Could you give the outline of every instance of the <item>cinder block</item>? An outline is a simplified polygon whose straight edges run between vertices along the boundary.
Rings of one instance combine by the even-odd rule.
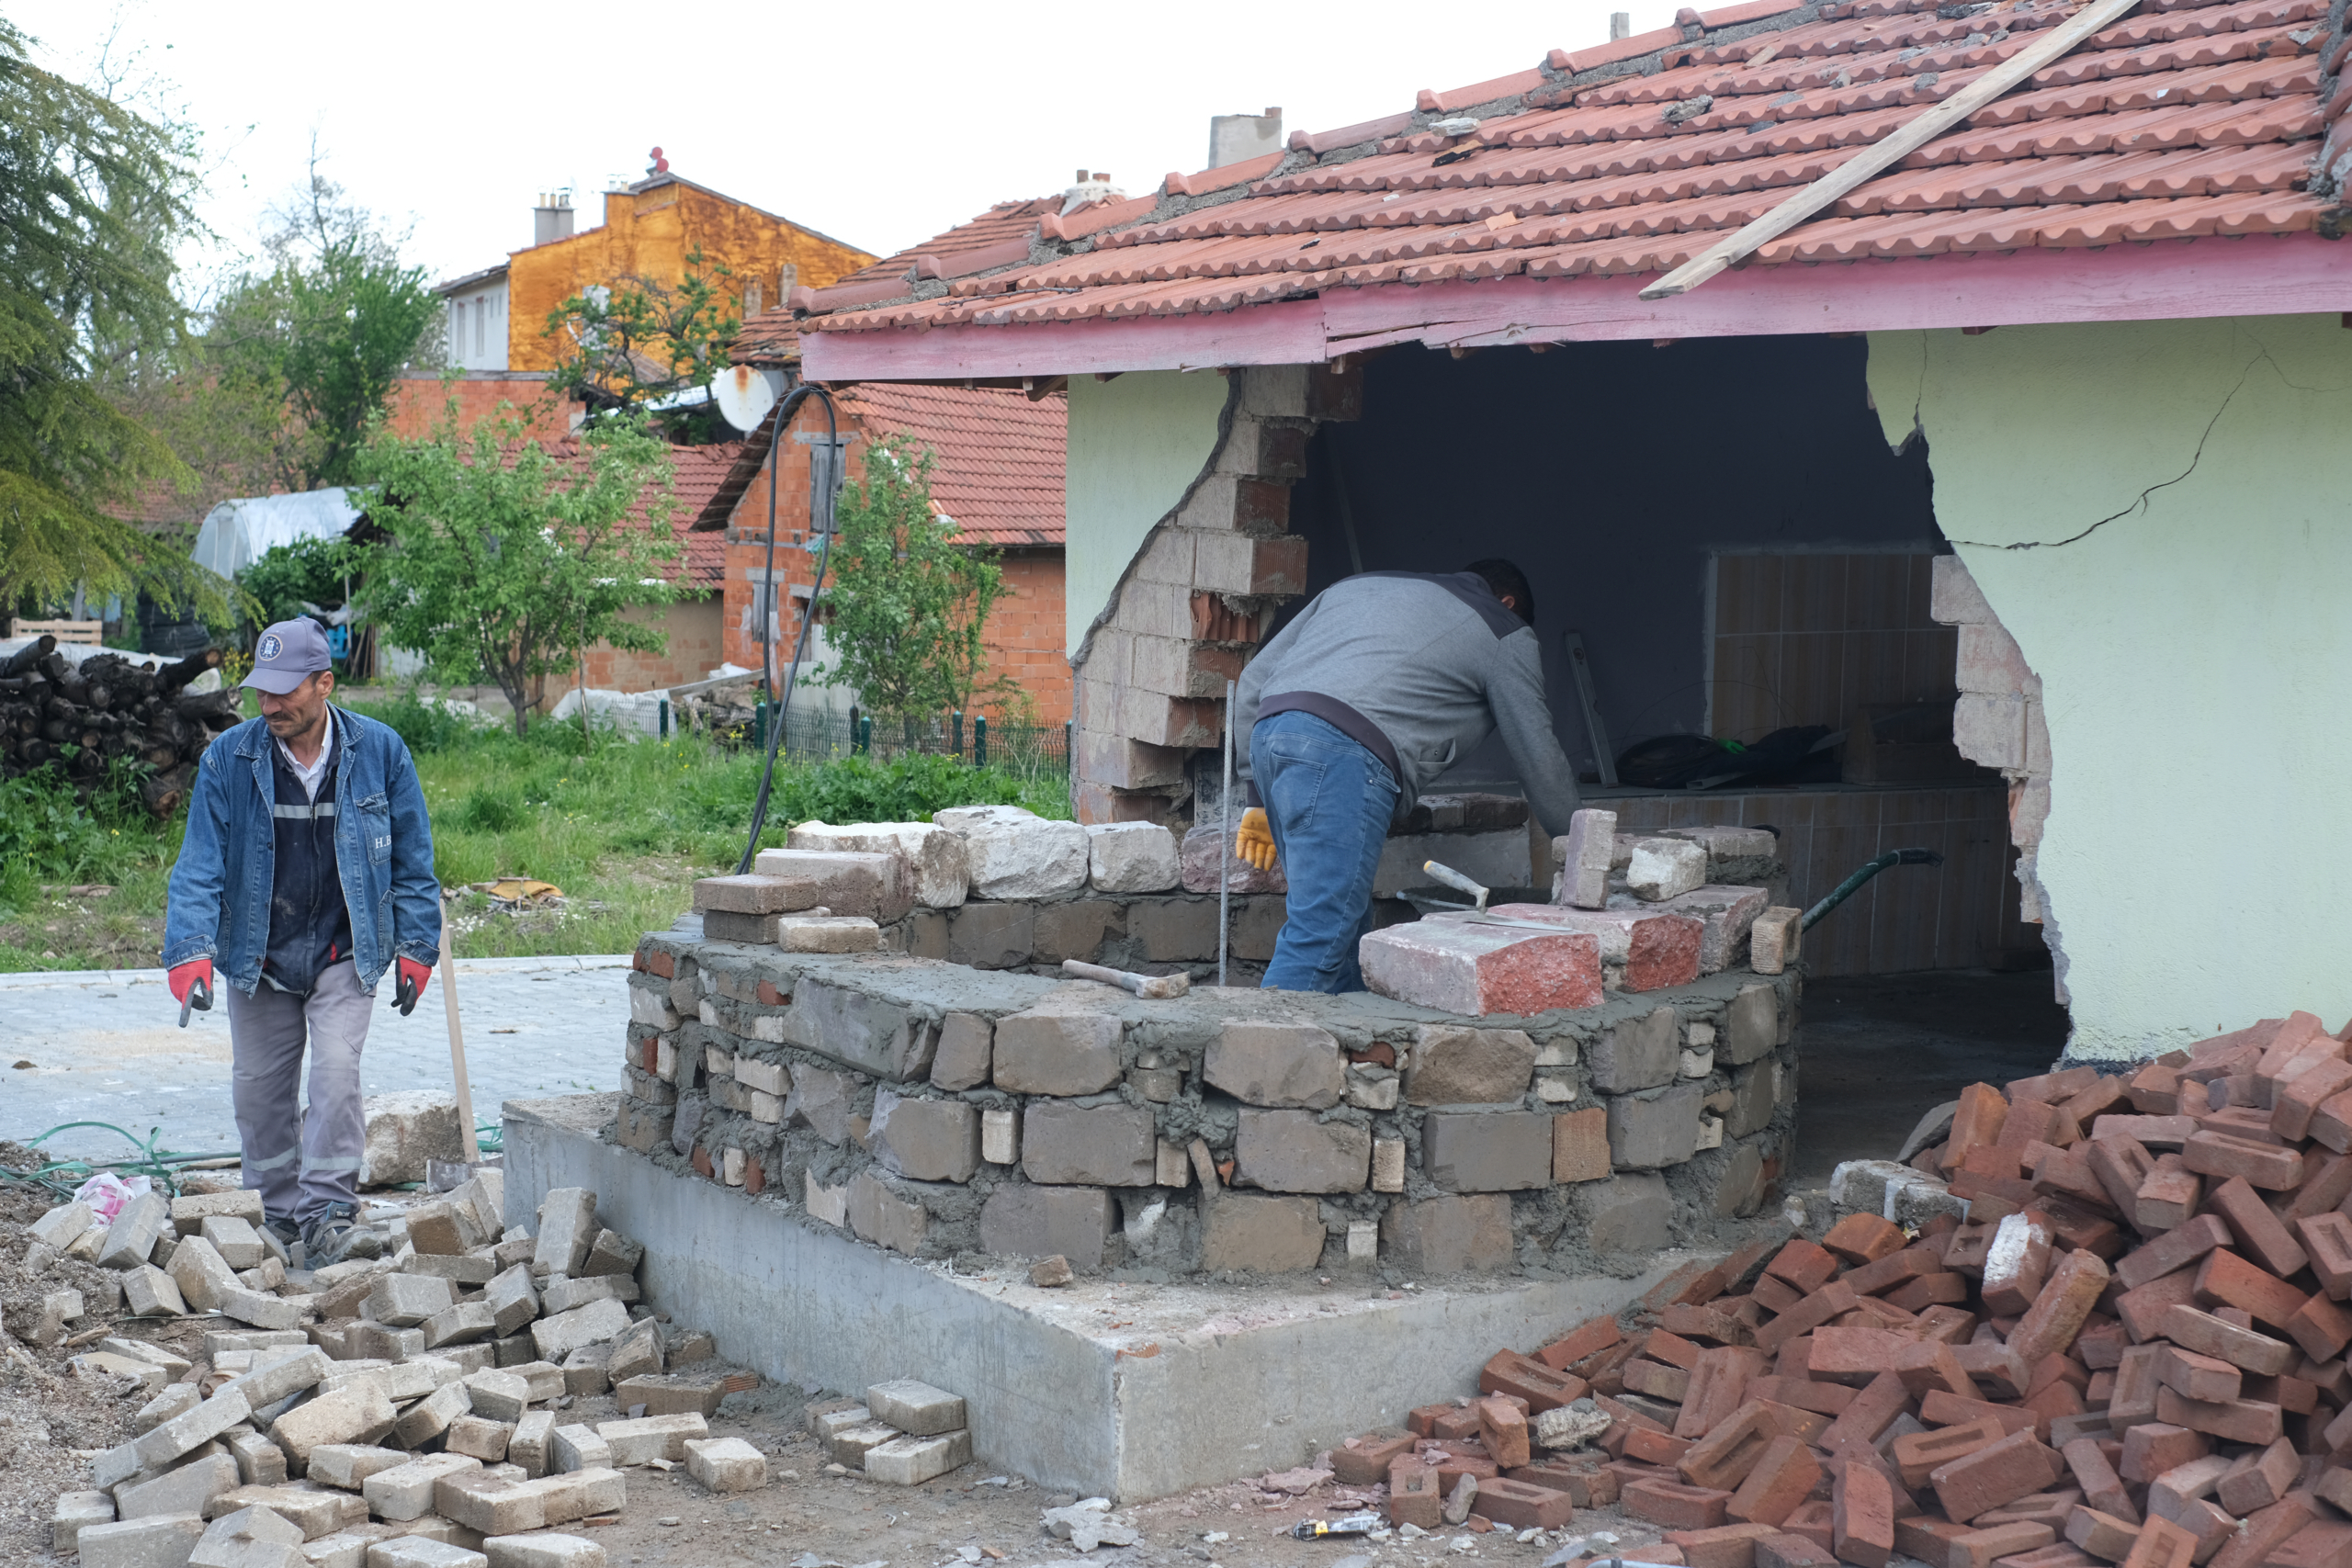
[[[1510,1267],[1516,1262],[1509,1198],[1498,1192],[1470,1195],[1449,1194],[1417,1201],[1390,1203],[1380,1220],[1380,1243],[1384,1258],[1394,1267],[1426,1274],[1496,1270]]]
[[[446,1279],[403,1272],[379,1275],[367,1298],[367,1313],[377,1322],[390,1327],[414,1327],[457,1303],[453,1282]]]
[[[1030,1181],[1053,1185],[1147,1187],[1154,1184],[1156,1143],[1151,1114],[1140,1109],[1123,1105],[1080,1107],[1047,1101],[1033,1101],[1024,1108],[1022,1138],[1022,1169]],[[1003,1029],[1000,1025],[999,1081],[1003,1077]]]
[[[890,1171],[914,1180],[967,1182],[977,1174],[981,1161],[980,1112],[978,1107],[960,1100],[903,1098],[887,1089],[877,1090],[868,1134],[876,1156]]]
[[[1369,1129],[1345,1122],[1319,1120],[1314,1112],[1302,1110],[1261,1110],[1245,1106],[1238,1113],[1236,1180],[1276,1192],[1329,1193],[1362,1190],[1369,1176],[1372,1141]]]
[[[1678,1013],[1671,1006],[1661,1006],[1611,1026],[1587,1048],[1586,1062],[1592,1089],[1606,1094],[1622,1094],[1668,1084],[1676,1077],[1681,1040]]]
[[[639,1292],[636,1280],[628,1275],[610,1274],[598,1276],[567,1277],[550,1275],[540,1296],[541,1311],[553,1317],[603,1301],[616,1301],[625,1304],[637,1302]]]
[[[297,1474],[306,1471],[312,1452],[322,1444],[362,1444],[390,1431],[396,1421],[395,1408],[379,1385],[373,1382],[355,1382],[321,1394],[285,1412],[271,1424],[267,1434]]]
[[[1337,1039],[1326,1031],[1310,1025],[1256,1021],[1226,1021],[1205,1053],[1203,1081],[1250,1105],[1275,1108],[1296,1107],[1320,1111],[1338,1105],[1346,1085]]]
[[[846,1218],[850,1229],[861,1238],[910,1256],[921,1256],[928,1233],[928,1217],[921,1203],[902,1196],[870,1169],[859,1171],[847,1186]]]
[[[1444,1190],[1458,1192],[1492,1192],[1539,1189],[1550,1184],[1553,1156],[1552,1117],[1540,1111],[1432,1112],[1425,1118],[1422,1129],[1423,1166],[1432,1182]]]
[[[610,1445],[590,1427],[584,1424],[573,1423],[555,1427],[550,1437],[549,1461],[551,1472],[561,1473],[611,1468],[614,1462]]]
[[[51,1551],[60,1557],[75,1552],[77,1537],[84,1529],[115,1522],[115,1507],[112,1498],[106,1492],[84,1490],[62,1493],[51,1508]]]
[[[481,1469],[481,1461],[469,1456],[443,1453],[417,1456],[404,1463],[368,1474],[360,1488],[370,1511],[382,1519],[396,1521],[416,1520],[434,1511],[435,1483],[445,1476]]]
[[[614,1469],[644,1464],[655,1459],[683,1463],[686,1440],[708,1438],[707,1420],[694,1413],[598,1423],[595,1431],[611,1451],[610,1464]]]
[[[537,1531],[485,1539],[482,1548],[488,1568],[606,1568],[607,1556],[604,1546],[585,1538],[560,1532]]]
[[[1014,1258],[1064,1257],[1078,1269],[1099,1269],[1114,1222],[1114,1208],[1109,1193],[1099,1188],[1033,1186],[1008,1182],[996,1187],[980,1212],[981,1249],[995,1255]]]
[[[1318,1201],[1312,1197],[1266,1196],[1226,1192],[1204,1204],[1202,1267],[1206,1271],[1291,1272],[1314,1267],[1320,1259],[1326,1237]]]
[[[264,1253],[263,1244],[254,1226],[243,1218],[235,1215],[217,1214],[205,1217],[200,1223],[200,1235],[232,1269],[241,1270],[260,1266]]]
[[[1013,1093],[1078,1096],[1098,1093],[1116,1083],[1121,1074],[1119,1019],[1113,1015],[1059,1010],[1036,1009],[1003,1017],[995,1026],[992,1056],[995,1085]]]
[[[311,1450],[307,1478],[314,1484],[329,1485],[351,1491],[361,1490],[369,1477],[409,1461],[413,1456],[401,1450],[363,1444],[321,1444]]]
[[[193,1515],[179,1514],[111,1523],[88,1524],[81,1527],[74,1539],[82,1568],[183,1568],[206,1529],[203,1519]]]
[[[949,1472],[971,1461],[969,1431],[958,1430],[933,1436],[901,1436],[870,1450],[864,1455],[864,1472],[876,1481],[889,1484],[915,1485]]]
[[[594,1303],[564,1314],[541,1318],[530,1324],[530,1331],[539,1359],[560,1361],[573,1350],[616,1337],[628,1328],[630,1320],[626,1307],[618,1302],[609,1300]]]
[[[757,1448],[740,1438],[688,1439],[684,1444],[687,1473],[712,1492],[732,1492],[756,1490],[767,1484],[766,1459]]]
[[[916,1380],[899,1380],[871,1385],[865,1392],[865,1404],[873,1417],[912,1436],[933,1436],[963,1428],[967,1425],[965,1402],[961,1397]]]

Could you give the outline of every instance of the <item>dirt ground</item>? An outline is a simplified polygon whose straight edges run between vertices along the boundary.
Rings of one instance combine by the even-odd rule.
[[[603,1543],[613,1564],[644,1568],[718,1568],[736,1563],[802,1568],[1013,1568],[1072,1560],[1081,1555],[1042,1529],[1042,1510],[1076,1502],[982,1460],[917,1488],[894,1487],[831,1469],[804,1424],[804,1407],[820,1391],[769,1384],[730,1397],[710,1424],[713,1436],[743,1438],[769,1456],[770,1485],[755,1493],[712,1495],[679,1469],[628,1471],[627,1509],[612,1522],[566,1527]],[[47,1204],[17,1185],[0,1185],[0,1568],[61,1562],[49,1552],[49,1522],[59,1494],[90,1486],[89,1460],[128,1438],[145,1394],[131,1380],[74,1372],[69,1359],[107,1333],[149,1340],[202,1366],[203,1328],[220,1319],[123,1320],[106,1308],[96,1269],[61,1259],[37,1276],[24,1268],[28,1222]],[[1364,1495],[1304,1471],[1195,1491],[1117,1511],[1141,1536],[1132,1548],[1100,1547],[1086,1558],[1112,1568],[1404,1568],[1460,1557],[1533,1567],[1566,1546],[1610,1531],[1622,1551],[1659,1532],[1609,1510],[1582,1513],[1568,1529],[1521,1539],[1508,1530],[1296,1541],[1287,1532],[1295,1522],[1363,1511]],[[20,1339],[41,1293],[65,1284],[83,1288],[92,1312],[60,1346],[35,1348]],[[621,1416],[609,1395],[560,1404],[563,1419],[594,1423]],[[32,1151],[0,1142],[0,1164],[24,1169]]]

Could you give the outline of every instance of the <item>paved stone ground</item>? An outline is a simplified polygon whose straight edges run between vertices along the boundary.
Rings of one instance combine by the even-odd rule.
[[[159,1148],[233,1155],[238,1145],[229,1102],[231,1053],[225,1003],[192,1015],[183,1032],[162,969],[0,975],[0,1137],[26,1141],[66,1122],[104,1121],[142,1135],[160,1126]],[[477,1121],[494,1122],[503,1099],[619,1088],[628,955],[459,961],[457,987]],[[439,976],[408,1019],[392,1008],[390,976],[379,987],[362,1067],[367,1093],[450,1088],[453,1081]],[[59,1154],[107,1157],[128,1152],[120,1137],[101,1129],[77,1128],[41,1145]]]

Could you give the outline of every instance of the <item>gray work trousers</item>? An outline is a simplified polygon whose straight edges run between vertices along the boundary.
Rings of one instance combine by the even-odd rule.
[[[226,987],[232,1054],[232,1102],[242,1145],[243,1186],[261,1192],[266,1219],[305,1224],[336,1204],[356,1204],[365,1134],[359,1061],[370,1021],[373,998],[359,988],[353,961],[328,964],[307,997],[293,996],[262,982],[251,998]],[[301,1071],[306,1035],[311,1055],[307,1112],[300,1105]]]

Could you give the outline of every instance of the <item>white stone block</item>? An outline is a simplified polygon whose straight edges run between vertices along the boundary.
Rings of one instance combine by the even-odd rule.
[[[631,1320],[626,1307],[618,1302],[605,1299],[560,1314],[539,1318],[529,1326],[539,1359],[557,1362],[575,1349],[614,1338],[628,1330]]]
[[[970,874],[966,842],[960,835],[936,823],[869,823],[837,826],[809,821],[792,829],[787,841],[790,849],[850,852],[888,853],[900,860],[905,885],[918,905],[943,908],[961,907],[968,895]]]
[[[1615,812],[1586,807],[1572,815],[1569,833],[1553,840],[1553,858],[1556,866],[1553,902],[1583,908],[1600,908],[1606,903],[1617,819]]]
[[[614,1469],[644,1464],[657,1459],[681,1463],[685,1458],[684,1443],[690,1439],[707,1438],[707,1422],[699,1413],[690,1413],[598,1423],[595,1434],[608,1445],[612,1458],[607,1461]]]
[[[556,1427],[549,1438],[549,1472],[563,1473],[611,1467],[613,1462],[611,1448],[589,1425],[576,1423]]]
[[[971,1460],[969,1431],[962,1430],[923,1437],[903,1436],[870,1449],[864,1456],[865,1472],[873,1480],[889,1484],[915,1485],[950,1472]]]
[[[585,1538],[560,1532],[540,1531],[489,1538],[482,1543],[489,1568],[606,1568],[607,1556],[604,1546]]]
[[[760,1450],[740,1438],[689,1439],[684,1443],[685,1465],[689,1475],[713,1492],[755,1491],[767,1483],[766,1460]]]
[[[1704,846],[1687,840],[1665,839],[1640,839],[1634,843],[1627,868],[1627,887],[1639,898],[1652,903],[1671,899],[1704,885],[1707,859]]]
[[[468,1157],[469,1142],[461,1126],[455,1095],[447,1091],[417,1090],[365,1097],[361,1102],[366,1130],[359,1180],[362,1186],[387,1186],[425,1179],[427,1160],[458,1161]]]
[[[871,1385],[865,1392],[865,1404],[875,1418],[912,1436],[930,1436],[962,1428],[967,1425],[964,1398],[917,1380],[903,1379]]]
[[[1078,823],[1043,819],[1017,807],[974,807],[935,812],[934,824],[963,840],[967,858],[969,892],[974,897],[1002,899],[1045,898],[1072,893],[1086,886],[1091,868],[1091,850],[1089,833]]]
[[[1157,893],[1177,888],[1182,879],[1180,844],[1172,832],[1159,824],[1141,822],[1087,824],[1090,845],[1089,884],[1095,891],[1110,893]]]
[[[534,1274],[577,1274],[584,1262],[597,1232],[595,1218],[595,1195],[583,1188],[565,1188],[549,1190],[538,1210],[539,1224],[532,1262]]]
[[[82,1568],[183,1568],[206,1529],[202,1518],[191,1514],[170,1515],[82,1527],[75,1537]]]
[[[82,1529],[115,1521],[115,1509],[112,1498],[106,1492],[84,1490],[62,1493],[51,1508],[51,1551],[58,1555],[69,1555],[76,1550],[76,1540]]]
[[[480,1461],[469,1456],[442,1453],[418,1456],[408,1462],[370,1474],[360,1488],[369,1508],[378,1517],[395,1522],[418,1519],[433,1511],[435,1483],[444,1476],[481,1469]]]

